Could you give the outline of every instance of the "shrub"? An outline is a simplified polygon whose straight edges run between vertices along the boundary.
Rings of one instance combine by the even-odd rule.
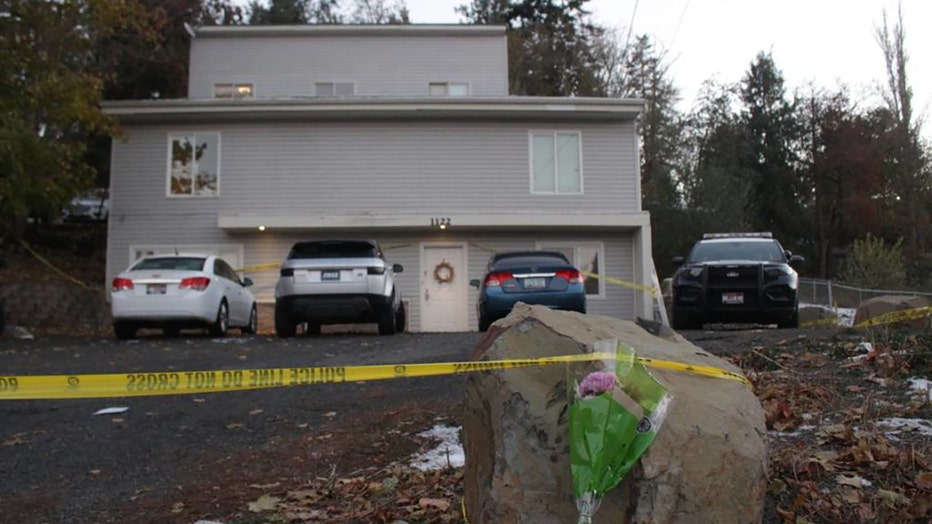
[[[905,257],[902,250],[902,238],[890,246],[886,245],[883,239],[869,234],[863,239],[855,239],[843,264],[840,277],[843,282],[859,287],[879,289],[901,289],[906,287],[907,282]]]

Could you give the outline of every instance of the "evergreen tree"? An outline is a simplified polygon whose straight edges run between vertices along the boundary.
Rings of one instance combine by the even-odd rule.
[[[769,54],[759,53],[742,82],[741,99],[743,106],[741,122],[747,141],[747,149],[743,152],[742,165],[745,174],[749,177],[750,189],[748,204],[748,217],[752,228],[763,231],[771,231],[785,243],[792,245],[807,236],[802,218],[801,187],[796,171],[796,151],[800,131],[795,112],[795,105],[786,99],[783,77]]]

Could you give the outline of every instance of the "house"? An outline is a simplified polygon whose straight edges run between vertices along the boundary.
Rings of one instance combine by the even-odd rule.
[[[114,141],[112,150],[107,281],[138,257],[148,253],[204,251],[219,254],[236,267],[246,267],[260,301],[272,302],[278,266],[295,241],[325,238],[362,238],[379,240],[388,260],[405,266],[397,281],[407,303],[411,331],[461,331],[476,329],[476,291],[468,280],[481,278],[491,252],[515,248],[550,248],[564,251],[582,269],[641,285],[652,283],[650,217],[641,209],[637,125],[643,101],[627,99],[527,97],[509,96],[505,28],[496,26],[401,25],[397,26],[274,26],[204,27],[191,31],[189,99],[107,102],[104,110],[121,121],[125,136]],[[587,280],[589,312],[624,318],[653,317],[650,293],[592,278]],[[453,266],[453,281],[439,282],[433,269],[445,262]]]

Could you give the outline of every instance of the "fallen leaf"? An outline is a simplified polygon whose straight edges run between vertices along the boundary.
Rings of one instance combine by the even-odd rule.
[[[122,418],[115,417],[110,420],[114,423],[120,423],[124,422],[124,419]]]
[[[419,506],[423,508],[431,508],[431,507],[439,509],[440,511],[444,511],[448,510],[450,506],[450,502],[444,499],[428,498],[421,498],[419,501]]]
[[[92,475],[99,475],[101,472],[101,470],[99,469],[92,469],[88,472]]]
[[[23,444],[28,442],[24,437],[27,433],[17,433],[12,435],[12,437],[2,443],[3,446],[10,446]]]
[[[261,409],[254,409],[249,412],[249,415],[255,415],[260,414],[264,411]]]
[[[279,486],[281,482],[273,482],[275,483],[263,484],[250,484],[249,487],[257,489],[261,489],[265,490],[274,488]]]
[[[835,480],[839,484],[860,488],[871,485],[871,483],[865,479],[861,477],[856,475],[850,476],[842,474],[837,476]]]
[[[264,494],[255,501],[248,504],[249,512],[257,513],[274,510],[281,499],[268,494]]]
[[[226,426],[227,429],[232,429],[230,430],[237,429],[241,429],[245,428],[245,425],[241,423],[231,423]]]
[[[178,502],[173,504],[171,511],[171,513],[175,514],[180,513],[184,510],[185,506],[186,505],[182,502]]]
[[[878,495],[883,502],[891,506],[902,505],[907,505],[911,503],[911,500],[907,497],[898,493],[889,490],[879,489],[878,491]]]
[[[846,489],[842,491],[842,498],[846,503],[851,504],[856,504],[860,503],[862,499],[861,496],[860,491],[852,489]]]
[[[915,479],[915,483],[918,488],[925,490],[932,490],[932,472],[920,472]]]
[[[325,417],[331,418],[336,416],[337,413],[332,411],[330,412],[328,412],[323,415]]]

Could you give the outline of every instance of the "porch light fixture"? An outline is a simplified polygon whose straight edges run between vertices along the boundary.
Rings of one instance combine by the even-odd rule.
[[[258,230],[261,232],[265,231],[266,229],[267,228],[263,225],[259,225],[261,226],[258,226]]]
[[[442,224],[439,225],[439,229],[444,230],[447,228],[447,225],[442,223]]]

